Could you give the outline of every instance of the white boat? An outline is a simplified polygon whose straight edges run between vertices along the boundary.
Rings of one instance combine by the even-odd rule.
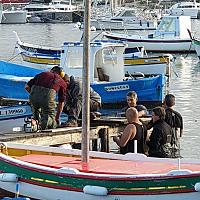
[[[3,14],[1,22],[3,24],[25,24],[26,22],[27,15],[27,11],[21,10],[3,10]]]
[[[198,200],[200,196],[200,161],[196,160],[160,158],[153,158],[147,157],[143,154],[129,153],[125,155],[91,151],[87,153],[91,157],[86,164],[81,157],[81,151],[77,149],[66,149],[58,147],[50,147],[35,145],[30,145],[7,143],[0,143],[0,164],[1,168],[0,175],[0,192],[10,192],[12,196],[17,193],[21,196],[28,197],[32,199],[65,200],[95,200],[163,200]]]
[[[71,1],[68,2],[64,1],[52,1],[51,3],[47,4],[41,4],[33,3],[26,5],[23,9],[27,11],[28,11],[28,21],[31,22],[72,22],[74,17],[75,14],[76,16],[76,12],[79,12],[77,6],[71,4]]]
[[[195,18],[200,18],[200,3],[197,3],[196,0],[192,1],[194,2],[187,2],[189,1],[184,2],[180,2],[175,4],[170,8],[166,10],[166,13],[171,14],[169,15],[190,16],[192,18],[197,19]]]
[[[142,73],[143,74],[149,76],[153,75],[164,74],[169,77],[171,76],[171,67],[172,55],[168,54],[164,55],[152,56],[144,55],[144,47],[136,47],[134,48],[126,48],[124,54],[124,74],[132,74],[132,76],[136,76]],[[55,65],[60,65],[61,48],[42,46],[26,43],[21,41],[16,32],[15,32],[17,39],[16,47],[17,53],[21,55],[24,65],[30,66],[37,69],[51,69]]]
[[[132,8],[125,8],[119,12],[113,17],[109,18],[97,19],[91,19],[91,26],[93,26],[98,30],[155,30],[157,27],[157,20],[147,15],[149,14],[145,11],[139,11],[138,9]]]
[[[145,50],[155,52],[190,52],[194,51],[194,47],[192,45],[192,41],[189,35],[188,30],[192,31],[191,30],[191,20],[189,16],[164,16],[158,27],[156,31],[155,31],[151,34],[146,35],[148,36],[133,35],[117,33],[108,32],[104,32],[104,36],[109,39],[116,40],[120,40],[126,42],[127,42],[129,47],[140,46],[144,46]]]

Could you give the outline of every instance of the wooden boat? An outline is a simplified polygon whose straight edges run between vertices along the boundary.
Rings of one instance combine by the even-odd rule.
[[[171,76],[171,62],[172,56],[169,54],[158,56],[153,56],[149,57],[148,55],[144,55],[144,47],[131,47],[133,48],[126,47],[124,54],[124,71],[126,75],[126,73],[133,74],[142,73],[145,75],[153,75],[164,74],[169,77]],[[31,44],[29,43],[22,42],[16,32],[15,33],[17,40],[16,46],[17,52],[18,53],[20,54],[25,65],[29,66],[29,65],[34,68],[41,69],[51,69],[53,65],[59,65],[60,63],[61,49],[59,48],[50,47]]]
[[[125,76],[123,62],[123,53],[126,46],[125,46],[123,42],[105,41],[100,40],[90,44],[90,78],[91,86],[96,92],[100,94],[103,104],[124,103],[127,92],[133,90],[137,92],[139,100],[144,103],[154,104],[161,103],[164,96],[165,90],[166,78],[163,74],[147,78],[145,77],[135,77],[129,74],[128,73],[128,77]],[[62,47],[61,61],[61,65],[67,74],[73,75],[78,78],[82,78],[83,47],[83,43],[77,42],[65,42]]]
[[[162,101],[165,94],[166,86],[165,88],[166,80],[165,75],[159,75],[151,77],[135,77],[129,74],[128,77],[125,76],[123,62],[123,54],[125,47],[124,43],[120,42],[102,41],[96,41],[91,43],[90,52],[91,56],[90,63],[91,63],[90,70],[90,76],[91,86],[95,91],[99,93],[102,99],[102,103],[110,105],[125,103],[126,101],[126,96],[127,92],[132,90],[136,91],[141,102],[149,104],[160,104]],[[0,64],[0,84],[0,95],[5,98],[24,99],[28,99],[28,93],[24,90],[24,86],[27,81],[36,74],[41,72],[43,70],[35,69],[30,67],[8,63],[1,61]],[[82,78],[83,45],[83,43],[77,42],[65,42],[62,47],[61,62],[62,67],[67,74],[75,76],[77,78]]]
[[[192,45],[192,41],[189,35],[187,30],[191,30],[191,20],[189,16],[164,16],[157,29],[155,32],[146,36],[133,35],[116,33],[108,32],[104,32],[104,36],[109,39],[116,40],[121,40],[125,42],[127,42],[129,47],[140,46],[144,46],[145,50],[153,52],[190,52],[194,51],[194,47]]]
[[[199,199],[200,193],[200,160],[170,159],[151,158],[144,155],[131,153],[124,155],[110,153],[96,152],[89,152],[90,160],[86,169],[81,161],[81,151],[72,149],[64,149],[57,147],[45,147],[29,145],[6,143],[1,143],[0,154],[0,186],[1,192],[6,192],[16,193],[16,185],[18,185],[20,195],[29,197],[35,199],[44,199],[53,200],[58,199],[63,200],[67,198],[69,200],[79,199],[83,200],[98,199],[106,199],[111,200],[115,199],[126,200],[136,200],[140,199],[147,200],[187,200],[185,199],[195,200]]]

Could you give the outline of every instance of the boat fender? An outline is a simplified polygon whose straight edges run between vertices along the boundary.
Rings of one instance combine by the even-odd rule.
[[[194,187],[195,189],[195,191],[200,192],[200,182],[199,182],[197,183],[196,183]]]
[[[59,173],[74,174],[78,174],[79,172],[77,169],[64,167],[59,169],[56,171]]]
[[[171,171],[167,173],[167,175],[171,176],[175,175],[173,176],[180,175],[185,175],[190,174],[193,172],[190,170],[184,169],[186,170],[171,170]]]
[[[107,188],[99,186],[95,186],[87,185],[83,188],[83,192],[86,194],[94,195],[99,196],[106,196],[108,195],[108,191]]]
[[[16,174],[12,173],[1,173],[0,176],[0,181],[5,182],[17,182],[18,180],[18,176]]]

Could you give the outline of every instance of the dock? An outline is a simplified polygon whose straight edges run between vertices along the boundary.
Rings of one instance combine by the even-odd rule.
[[[69,144],[75,147],[80,146],[82,137],[81,136],[82,131],[82,127],[67,127],[63,128],[58,128],[54,129],[44,130],[40,132],[35,132],[27,133],[23,131],[6,133],[0,133],[0,142],[8,142],[24,144],[30,144],[48,146],[57,146],[65,144]],[[126,122],[125,118],[108,118],[104,119],[91,120],[90,135],[90,150],[97,150],[105,152],[109,152],[109,142],[111,137],[118,135],[122,132]],[[100,141],[100,149],[97,147]]]
[[[74,148],[81,149],[82,132],[81,121],[79,121],[79,127],[70,127],[60,128],[45,130],[38,132],[25,133],[24,131],[4,133],[0,133],[0,142],[9,142],[23,144],[28,144],[48,146],[59,146],[65,144],[70,144]],[[127,122],[125,118],[121,117],[108,117],[106,118],[96,119],[91,121],[90,130],[90,150],[106,152],[110,152],[110,142],[112,141],[112,137],[120,135],[122,133]],[[149,120],[149,118],[142,118],[141,120],[145,122]]]

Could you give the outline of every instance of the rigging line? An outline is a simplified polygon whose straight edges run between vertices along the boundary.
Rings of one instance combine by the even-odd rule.
[[[21,52],[19,52],[19,53],[15,55],[6,61],[9,62],[17,57]]]

